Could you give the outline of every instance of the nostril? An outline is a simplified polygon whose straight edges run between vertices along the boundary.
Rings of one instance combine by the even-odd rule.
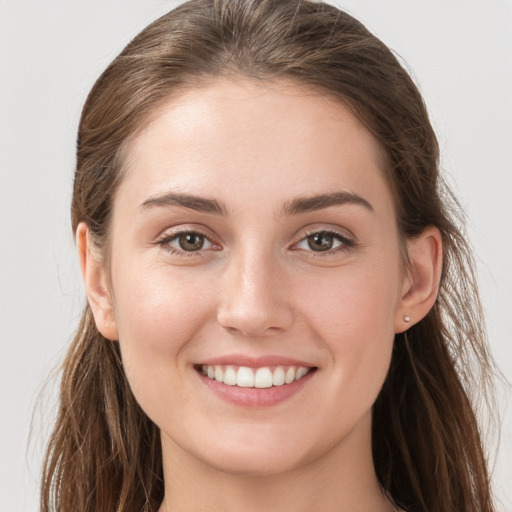
[[[225,329],[231,334],[235,336],[240,335],[249,338],[255,338],[265,336],[270,336],[282,331],[282,329],[277,327],[265,327],[267,326],[257,327],[259,326],[249,328],[247,327],[243,328],[226,326]]]

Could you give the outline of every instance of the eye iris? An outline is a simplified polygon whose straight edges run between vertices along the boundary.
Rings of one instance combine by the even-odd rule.
[[[326,251],[332,248],[334,240],[332,235],[328,233],[322,232],[320,233],[316,233],[308,237],[308,244],[310,248],[314,251]]]
[[[204,243],[204,236],[200,234],[196,233],[184,233],[179,236],[179,242],[180,248],[186,251],[195,251],[199,250],[203,247]]]

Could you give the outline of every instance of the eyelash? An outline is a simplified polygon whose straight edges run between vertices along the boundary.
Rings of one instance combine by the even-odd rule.
[[[196,251],[188,251],[176,248],[169,245],[172,242],[178,239],[182,236],[187,235],[200,235],[206,241],[214,246],[214,242],[212,242],[211,238],[204,233],[199,230],[195,229],[191,229],[189,230],[181,230],[171,234],[167,234],[157,241],[158,246],[159,245],[171,254],[180,256],[185,257],[196,257],[205,255],[205,249],[200,249]]]
[[[307,250],[304,252],[308,253],[308,257],[318,258],[319,257],[327,257],[337,254],[335,253],[350,252],[356,248],[356,241],[336,231],[327,229],[321,229],[319,230],[313,230],[305,233],[305,234],[298,242],[294,244],[295,246],[303,242],[306,242],[308,238],[314,235],[320,234],[332,236],[336,241],[340,242],[341,245],[332,249],[324,251],[319,251]]]
[[[331,236],[342,245],[325,251],[304,250],[309,256],[314,258],[331,256],[339,252],[349,252],[355,249],[357,244],[354,240],[333,230],[324,229],[308,231],[304,235],[298,242],[294,243],[292,247],[299,245],[301,243],[306,242],[309,237],[320,234]],[[212,246],[216,245],[209,236],[197,229],[192,229],[188,230],[183,230],[170,234],[166,234],[156,243],[169,252],[170,254],[185,257],[193,257],[204,256],[207,249],[199,249],[195,251],[188,251],[170,246],[169,244],[174,241],[185,235],[199,235]],[[302,249],[293,249],[297,251]]]

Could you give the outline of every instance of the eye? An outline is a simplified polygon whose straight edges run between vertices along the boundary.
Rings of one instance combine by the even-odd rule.
[[[177,236],[175,240],[178,244],[180,249],[187,251],[197,251],[203,249],[206,239],[203,235],[199,233],[192,232],[190,233],[182,233]]]
[[[160,245],[176,253],[183,252],[197,252],[203,250],[215,248],[213,244],[206,235],[196,231],[182,231],[166,236],[158,242]]]
[[[302,250],[317,252],[334,252],[338,250],[348,249],[354,246],[354,242],[347,237],[333,231],[322,230],[309,234],[298,243],[295,248]]]
[[[320,232],[311,235],[307,237],[307,243],[309,248],[315,251],[327,251],[333,248],[335,242],[335,238],[332,234],[324,232]]]

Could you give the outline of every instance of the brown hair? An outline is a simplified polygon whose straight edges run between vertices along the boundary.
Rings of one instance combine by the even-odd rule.
[[[290,80],[319,89],[347,104],[379,141],[387,156],[386,173],[395,197],[399,229],[404,240],[422,232],[428,226],[436,226],[444,237],[444,264],[439,297],[429,314],[405,334],[396,335],[390,371],[373,409],[373,451],[376,473],[385,491],[404,509],[426,512],[456,511],[493,512],[485,457],[470,396],[478,384],[485,397],[492,367],[487,351],[470,250],[457,224],[458,206],[439,176],[439,150],[424,103],[414,83],[389,49],[352,16],[320,2],[292,0],[191,0],[172,11],[143,30],[103,72],[87,98],[80,121],[72,211],[73,231],[81,221],[88,224],[96,245],[107,254],[111,204],[122,175],[121,154],[125,143],[145,124],[158,105],[181,90],[199,87],[214,76],[238,76],[259,81]],[[88,305],[63,365],[59,415],[48,448],[42,485],[41,510],[76,512],[156,510],[164,496],[159,430],[137,405],[124,374],[118,344],[100,336]]]

